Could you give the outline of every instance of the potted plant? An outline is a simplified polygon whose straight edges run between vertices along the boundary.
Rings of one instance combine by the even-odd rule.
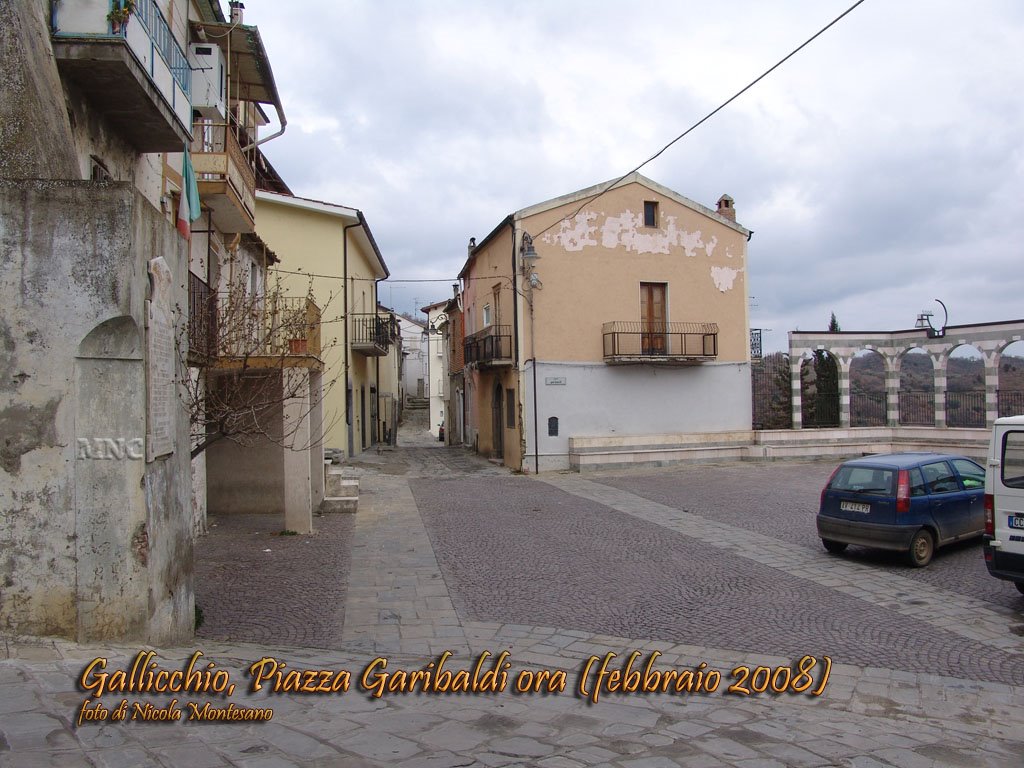
[[[137,0],[114,0],[114,4],[107,16],[107,20],[110,22],[113,33],[120,33],[127,24],[129,19],[136,9]]]

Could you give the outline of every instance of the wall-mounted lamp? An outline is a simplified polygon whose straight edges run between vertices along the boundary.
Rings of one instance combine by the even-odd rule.
[[[540,258],[533,244],[533,237],[524,231],[520,247],[521,265],[523,275],[530,275],[535,264]]]

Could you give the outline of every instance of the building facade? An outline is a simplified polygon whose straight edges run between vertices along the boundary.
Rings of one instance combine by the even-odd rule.
[[[524,472],[563,469],[571,465],[570,439],[725,432],[751,429],[749,332],[746,263],[748,230],[736,223],[732,199],[724,195],[713,211],[634,172],[609,189],[600,185],[526,208],[508,216],[479,244],[472,243],[467,262],[460,275],[463,286],[466,440],[478,450]]]
[[[310,295],[322,312],[322,358],[324,365],[322,424],[324,448],[338,449],[348,458],[383,442],[394,418],[398,394],[397,357],[389,354],[399,337],[398,322],[392,312],[378,305],[378,284],[390,275],[362,211],[344,206],[261,189],[256,195],[260,236],[275,250],[284,249],[295,257],[289,259],[289,266],[275,275],[288,294]]]

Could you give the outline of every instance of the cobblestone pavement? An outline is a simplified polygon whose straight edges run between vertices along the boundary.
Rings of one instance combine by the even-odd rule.
[[[164,669],[182,669],[198,648],[203,670],[226,672],[239,688],[230,695],[186,692],[175,695],[184,722],[75,723],[87,692],[75,686],[86,663],[103,655],[110,670],[129,668],[139,647],[86,647],[58,641],[6,639],[0,648],[0,735],[0,766],[386,766],[505,766],[655,768],[666,766],[770,768],[985,766],[1016,768],[1024,764],[1024,689],[1014,677],[1021,641],[1004,606],[853,558],[829,558],[812,546],[752,525],[736,536],[742,521],[717,519],[719,507],[652,497],[672,472],[639,475],[637,488],[622,487],[629,474],[514,477],[474,455],[404,438],[399,449],[361,456],[352,469],[361,475],[360,508],[344,534],[322,528],[318,536],[350,551],[341,644],[333,650],[202,640],[187,648],[159,649],[157,662]],[[510,653],[507,670],[491,656],[480,667],[507,672],[506,687],[500,693],[375,693],[382,671],[437,669],[445,650],[453,653],[445,668],[471,670],[483,653]],[[723,678],[715,692],[613,693],[604,689],[592,704],[595,670],[584,665],[614,652],[609,668],[621,670],[632,650],[655,672],[717,670]],[[301,669],[352,672],[349,691],[333,693],[272,693],[273,677],[253,693],[250,666],[266,656],[278,661],[280,673]],[[276,578],[301,585],[292,592],[337,618],[338,606],[322,582],[339,583],[307,563]],[[273,708],[272,720],[263,723],[186,721],[201,707]],[[566,690],[548,695],[512,692],[545,669],[565,672]],[[959,676],[911,670],[919,642]],[[112,712],[121,700],[166,705],[170,697],[112,693],[100,700]],[[747,680],[752,695],[725,692],[741,666],[768,668]],[[888,656],[851,664],[844,656],[858,647],[849,632]],[[817,656],[808,676],[785,671],[798,652]],[[790,690],[810,680],[812,692],[824,679],[826,652],[835,660],[820,696]],[[715,607],[720,600],[759,620],[745,621]],[[785,622],[803,608],[808,623],[793,631]],[[674,637],[694,622],[704,622],[708,632]],[[635,585],[639,575],[661,596],[654,600]],[[737,473],[771,471],[774,466],[720,468]],[[958,642],[966,661],[955,660],[944,649]],[[716,633],[706,611],[731,628]],[[266,625],[276,624],[279,606],[264,613]],[[773,682],[788,693],[755,692]],[[853,610],[858,620],[841,624],[844,612]]]

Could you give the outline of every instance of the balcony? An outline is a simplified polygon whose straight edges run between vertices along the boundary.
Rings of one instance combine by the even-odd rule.
[[[479,367],[502,366],[512,365],[512,344],[511,327],[506,325],[491,325],[466,337],[463,345],[464,353],[464,361],[466,365],[474,364]]]
[[[255,297],[236,292],[216,295],[216,319],[213,349],[215,360],[212,365],[219,368],[321,367],[321,310],[309,297]]]
[[[192,367],[202,367],[209,364],[216,356],[217,320],[217,294],[212,291],[207,283],[193,273],[189,271],[188,300],[189,315],[188,320],[188,364]]]
[[[391,317],[385,317],[375,314],[351,314],[349,318],[349,328],[352,350],[368,356],[378,357],[387,355],[391,344],[397,337],[396,330],[397,324]]]
[[[125,140],[139,152],[179,152],[190,139],[191,113],[191,70],[186,56],[154,0],[138,0],[137,9],[124,27],[115,32],[106,17],[110,9],[110,0],[78,0],[74,2],[53,3],[53,51],[59,69],[86,97],[93,106]]]
[[[648,363],[671,365],[690,365],[716,360],[718,352],[717,341],[718,328],[716,323],[685,322],[652,324],[643,322],[615,321],[602,324],[604,362],[614,365]]]
[[[246,158],[231,125],[203,120],[193,124],[193,138],[191,147],[192,159],[201,201],[210,207],[214,224],[223,232],[234,233],[252,233],[255,229],[255,175],[252,167]]]

